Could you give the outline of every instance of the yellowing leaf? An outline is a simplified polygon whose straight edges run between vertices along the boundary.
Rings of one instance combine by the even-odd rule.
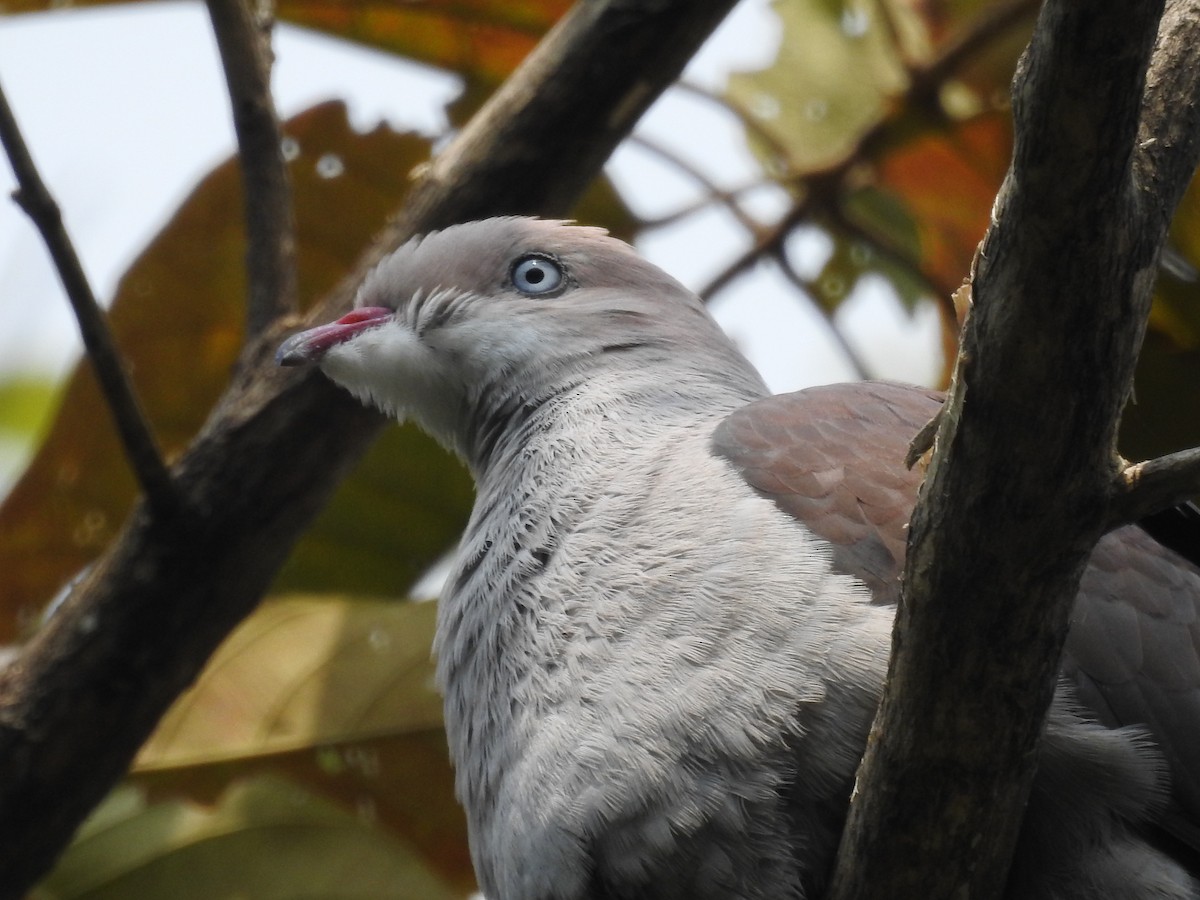
[[[285,597],[269,601],[228,638],[193,688],[176,703],[142,751],[131,778],[156,798],[212,803],[241,779],[261,776],[284,777],[346,810],[370,819],[404,841],[444,882],[466,892],[473,884],[463,813],[453,797],[453,777],[441,724],[441,700],[434,690],[430,648],[436,612],[434,604],[339,598]]]
[[[33,451],[36,441],[44,430],[53,411],[58,394],[54,384],[42,379],[16,376],[0,382],[0,496],[4,493],[10,480],[14,480]]]
[[[423,898],[437,900],[464,897],[463,890],[450,887],[428,870],[417,854],[384,832],[283,780],[265,777],[236,783],[223,793],[212,808],[177,800],[149,803],[138,789],[127,786],[116,790],[86,824],[49,877],[34,891],[33,900],[126,900],[130,898],[169,898],[176,900],[238,898],[293,900],[298,897]]]
[[[216,653],[195,685],[177,701],[139,754],[137,769],[185,766],[390,735],[441,728],[441,702],[433,682],[433,667],[430,656],[436,611],[434,603],[289,597],[268,601],[233,632]]]
[[[144,770],[132,773],[131,782],[145,789],[150,799],[183,799],[206,804],[216,803],[223,793],[243,779],[262,777],[284,778],[397,836],[424,860],[425,864],[447,883],[467,893],[475,883],[467,844],[465,816],[453,796],[453,777],[443,733],[439,728],[352,742],[208,764]]]

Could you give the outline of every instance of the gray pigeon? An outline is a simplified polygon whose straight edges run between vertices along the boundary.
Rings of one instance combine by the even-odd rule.
[[[477,484],[477,500],[440,605],[436,650],[448,738],[480,886],[491,900],[598,900],[602,898],[817,898],[823,891],[885,671],[908,518],[920,478],[902,465],[907,442],[939,406],[936,393],[892,384],[838,385],[775,397],[691,292],[601,230],[524,218],[497,218],[446,229],[409,242],[380,264],[361,289],[355,310],[336,322],[295,335],[278,350],[280,364],[318,363],[333,381],[400,420],[412,419],[466,462]],[[1135,526],[1108,535],[1097,548],[1083,583],[1007,896],[1014,898],[1196,898],[1200,833],[1200,569]]]

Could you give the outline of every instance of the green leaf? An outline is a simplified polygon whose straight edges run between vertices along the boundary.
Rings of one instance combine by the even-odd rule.
[[[787,152],[784,160],[772,159],[768,150],[765,168],[769,171],[809,172],[837,162],[853,149],[861,133],[885,114],[887,98],[903,89],[907,80],[877,4],[845,5],[834,0],[791,0],[773,5],[784,32],[778,56],[768,69],[734,76],[729,81],[728,98],[749,116]]]
[[[0,381],[0,495],[26,464],[52,415],[59,393],[56,385],[50,380],[24,376],[16,376]]]
[[[51,874],[33,893],[34,900],[127,900],[131,898],[170,898],[174,900],[237,898],[293,900],[297,898],[460,898],[465,895],[430,872],[416,853],[381,830],[292,784],[277,778],[261,777],[232,784],[210,808],[177,799],[150,803],[139,789],[127,785],[117,790],[92,816]]]

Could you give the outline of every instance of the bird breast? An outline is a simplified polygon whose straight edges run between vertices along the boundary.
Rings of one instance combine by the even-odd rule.
[[[795,875],[770,869],[791,858],[785,782],[795,782],[795,747],[810,738],[800,709],[841,697],[841,684],[879,684],[882,672],[838,672],[835,665],[882,669],[891,615],[868,604],[863,586],[832,571],[828,555],[804,529],[754,492],[708,448],[712,424],[700,423],[655,435],[614,436],[582,446],[579,434],[546,432],[525,447],[513,472],[481,481],[476,509],[440,612],[438,658],[458,790],[470,821],[473,852],[489,897],[580,896],[589,871],[616,884],[637,882],[653,864],[706,869],[702,883],[730,889],[711,896],[758,896],[752,885],[730,882],[756,871],[777,885]],[[841,789],[857,758],[832,757],[806,774],[827,793]],[[873,698],[848,719],[865,729]],[[829,636],[853,647],[853,653],[836,653]],[[758,564],[762,558],[787,560],[774,571]],[[762,859],[736,860],[750,846]]]

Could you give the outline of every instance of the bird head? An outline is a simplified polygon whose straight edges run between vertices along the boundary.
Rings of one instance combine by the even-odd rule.
[[[530,218],[495,218],[456,226],[415,238],[384,259],[362,285],[352,311],[335,322],[295,334],[280,347],[276,359],[282,365],[318,364],[328,376],[358,397],[400,420],[412,418],[444,444],[470,459],[472,437],[481,419],[496,418],[499,410],[539,405],[553,396],[606,378],[611,390],[622,377],[629,387],[640,381],[654,382],[654,390],[683,397],[706,369],[746,386],[743,400],[762,393],[760,378],[726,338],[695,295],[604,230]]]

